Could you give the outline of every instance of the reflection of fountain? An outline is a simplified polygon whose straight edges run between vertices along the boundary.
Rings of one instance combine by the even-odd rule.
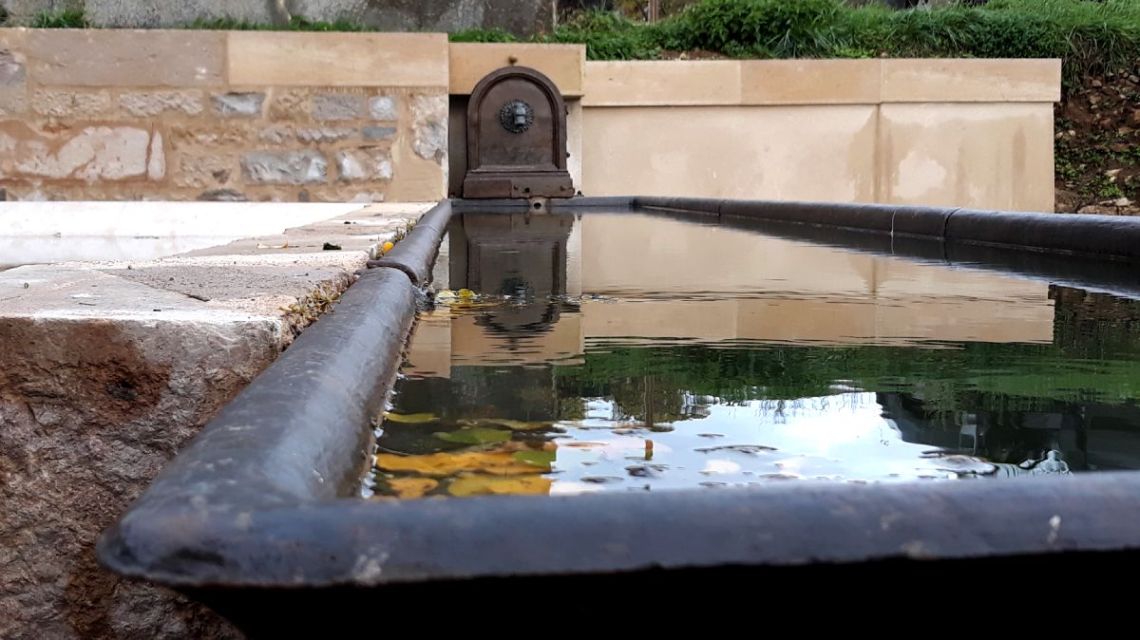
[[[1014,410],[1004,406],[993,406],[975,392],[963,392],[962,405],[965,410],[949,412],[928,406],[923,400],[910,393],[876,393],[877,400],[883,408],[883,416],[896,424],[904,441],[932,445],[946,450],[981,456],[1007,469],[1004,475],[1026,473],[1045,463],[1045,468],[1060,468],[1050,462],[1058,462],[1068,471],[1068,464],[1060,458],[1070,459],[1081,469],[1085,468],[1087,455],[1087,427],[1083,407],[1057,401],[1044,401],[1051,410],[1041,411]]]

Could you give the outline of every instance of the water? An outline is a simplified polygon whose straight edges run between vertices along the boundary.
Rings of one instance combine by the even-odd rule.
[[[422,314],[390,410],[378,431],[376,465],[366,481],[365,495],[406,497],[715,489],[786,481],[881,482],[1050,476],[1099,470],[1140,468],[1140,302],[986,271],[850,252],[724,228],[642,216],[592,214],[581,217],[468,216],[450,231],[449,254],[437,268],[437,287],[445,290],[433,311]]]

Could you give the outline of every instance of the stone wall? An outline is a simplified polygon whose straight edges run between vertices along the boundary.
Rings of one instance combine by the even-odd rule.
[[[183,31],[40,30],[0,29],[0,184],[13,199],[331,201],[432,201],[444,196],[447,167],[448,44],[443,34],[351,34]]]
[[[1060,60],[897,60],[839,60],[587,62],[583,87],[582,192],[591,196],[630,194],[957,206],[1009,210],[1052,211],[1054,206],[1053,105],[1060,97]]]
[[[27,25],[39,12],[81,8],[95,27],[182,27],[197,21],[225,18],[260,24],[279,24],[288,22],[291,16],[320,21],[346,20],[384,31],[432,31],[451,32],[474,28],[506,30],[522,37],[549,31],[553,21],[555,0],[175,0],[0,0],[0,6],[8,11],[12,25]]]

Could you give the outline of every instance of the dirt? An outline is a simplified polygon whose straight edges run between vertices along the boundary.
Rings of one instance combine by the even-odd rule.
[[[1132,67],[1096,77],[1083,77],[1079,86],[1069,89],[1055,113],[1056,211],[1118,215],[1140,215],[1140,61]]]

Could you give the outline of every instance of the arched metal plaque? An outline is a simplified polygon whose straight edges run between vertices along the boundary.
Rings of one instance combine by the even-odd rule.
[[[566,164],[566,107],[557,87],[542,72],[526,67],[512,66],[496,70],[481,80],[472,92],[467,111],[467,170],[463,183],[463,198],[479,198],[572,197],[574,189]]]

